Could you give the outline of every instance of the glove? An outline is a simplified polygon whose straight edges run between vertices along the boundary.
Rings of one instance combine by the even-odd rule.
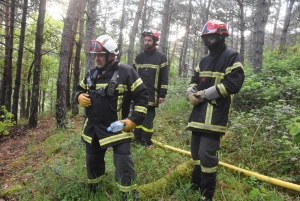
[[[188,98],[188,99],[192,104],[193,105],[195,106],[203,102],[204,102],[204,95],[203,91],[199,91],[195,93],[189,93]]]
[[[79,95],[78,98],[79,105],[83,107],[87,107],[91,106],[91,101],[88,94],[87,93],[83,93]]]
[[[188,101],[188,96],[190,93],[194,93],[197,92],[197,88],[194,86],[190,87],[189,87],[186,92],[186,97]]]
[[[125,120],[121,120],[119,121],[125,124],[125,127],[121,130],[125,131],[129,131],[133,130],[136,126],[136,124],[132,121],[129,119],[123,119]]]

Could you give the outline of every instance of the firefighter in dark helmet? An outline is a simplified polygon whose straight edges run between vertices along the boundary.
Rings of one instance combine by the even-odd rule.
[[[225,23],[218,20],[209,20],[204,26],[201,37],[204,43],[209,50],[209,54],[202,58],[199,65],[195,70],[186,93],[188,99],[194,107],[188,121],[187,130],[192,131],[191,142],[191,152],[194,165],[191,181],[191,185],[192,189],[199,190],[201,194],[199,201],[211,201],[215,192],[218,161],[217,151],[220,145],[220,138],[226,133],[229,112],[233,99],[233,94],[238,93],[242,86],[244,79],[244,72],[239,53],[226,47],[225,39],[229,34]]]
[[[108,148],[112,146],[114,159],[115,173],[115,179],[122,196],[122,200],[138,200],[138,194],[136,190],[137,187],[135,183],[136,175],[134,164],[130,150],[130,143],[134,136],[131,131],[135,128],[137,124],[141,124],[147,112],[148,97],[148,93],[140,77],[132,66],[121,64],[116,58],[118,51],[116,42],[109,35],[101,35],[95,40],[91,40],[90,52],[95,58],[97,66],[88,71],[85,77],[77,87],[75,98],[81,106],[85,107],[86,113],[86,119],[83,127],[82,138],[86,145],[86,168],[88,180],[88,184],[91,191],[95,192],[101,188],[100,182],[102,177],[105,173],[105,154]],[[125,124],[124,130],[114,133],[107,130],[111,123],[118,120]],[[131,99],[136,106],[134,110],[128,118]]]

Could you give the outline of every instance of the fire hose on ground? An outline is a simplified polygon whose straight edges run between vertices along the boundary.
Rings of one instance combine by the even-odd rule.
[[[219,165],[223,166],[236,171],[243,173],[248,176],[253,176],[258,179],[275,185],[300,192],[300,185],[295,184],[293,183],[287,182],[274,178],[257,173],[246,170],[223,162],[219,161]],[[182,153],[186,155],[191,156],[191,153],[187,151],[176,148],[159,142],[152,139],[153,144],[155,144],[161,147],[169,149],[176,152]]]

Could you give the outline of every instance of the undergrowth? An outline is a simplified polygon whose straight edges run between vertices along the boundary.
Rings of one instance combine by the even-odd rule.
[[[300,185],[300,158],[299,153],[300,145],[294,142],[287,127],[292,123],[292,119],[300,115],[299,79],[296,72],[300,68],[299,51],[293,55],[277,57],[276,50],[265,53],[264,66],[261,74],[254,74],[251,68],[245,66],[246,79],[240,93],[236,94],[231,112],[228,132],[222,139],[219,154],[220,161],[234,166]],[[114,170],[112,150],[108,150],[105,158],[106,164],[106,171],[98,194],[91,194],[86,186],[85,157],[85,148],[80,139],[80,129],[81,121],[80,117],[69,117],[72,124],[67,130],[57,130],[54,125],[50,131],[51,135],[47,140],[28,151],[24,157],[29,157],[38,150],[47,157],[47,161],[40,165],[39,169],[33,172],[27,171],[28,176],[26,180],[13,187],[9,192],[4,192],[5,196],[14,195],[20,200],[63,200],[67,201],[84,200],[119,200],[120,196],[114,181]],[[192,107],[185,97],[185,91],[189,83],[189,78],[171,78],[168,94],[164,103],[157,109],[154,125],[154,132],[153,139],[157,141],[189,152],[191,132],[185,130]],[[241,201],[300,201],[299,192],[262,181],[252,176],[248,176],[220,165],[218,172],[217,185],[214,200]],[[133,143],[131,151],[134,159],[137,176],[137,183],[140,187],[146,184],[158,182],[167,175],[173,173],[179,165],[191,161],[190,157],[178,152],[161,148],[155,145],[146,148]],[[199,198],[198,192],[189,190],[189,181],[190,177],[182,176],[175,174],[169,182],[154,195],[141,197],[142,201],[172,200],[177,201],[193,201]]]

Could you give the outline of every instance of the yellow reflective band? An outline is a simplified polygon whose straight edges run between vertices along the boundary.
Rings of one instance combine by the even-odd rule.
[[[109,84],[107,83],[101,83],[99,84],[100,83],[96,84],[96,90],[97,90],[102,87],[104,87],[104,88]]]
[[[142,125],[138,125],[137,124],[136,129],[142,129]]]
[[[83,133],[81,135],[84,141],[89,142],[87,143],[91,143],[92,142],[92,138],[88,136]]]
[[[124,139],[133,138],[134,136],[132,132],[122,132],[124,133],[114,135],[100,140],[99,141],[100,146],[103,146],[110,143]]]
[[[166,62],[165,62],[161,64],[161,68],[166,67],[168,64],[167,60]]]
[[[193,162],[194,166],[199,165],[200,167],[200,160],[193,160]]]
[[[195,71],[199,73],[200,71],[200,66],[197,66],[195,69]]]
[[[118,187],[120,191],[125,192],[129,192],[136,189],[137,188],[137,184],[134,184],[130,186],[123,186],[116,182],[117,186]]]
[[[150,68],[157,69],[161,66],[158,65],[150,64],[137,64],[136,67],[139,68]]]
[[[199,74],[200,77],[202,77],[215,78],[224,79],[225,75],[224,73],[220,72],[205,71],[201,71]]]
[[[195,83],[191,83],[191,85],[190,83],[188,87],[195,87],[193,86],[197,87],[197,84]]]
[[[87,89],[87,85],[83,82],[83,79],[80,83],[80,85],[83,89]]]
[[[243,70],[243,66],[241,62],[237,62],[232,65],[234,66],[228,67],[227,66],[225,73],[226,75],[230,73],[235,69],[238,68],[242,68]]]
[[[102,174],[101,176],[94,179],[88,179],[88,182],[86,183],[91,184],[96,184],[100,182],[103,176]]]
[[[143,84],[143,82],[141,78],[139,78],[132,84],[131,89],[131,91],[135,91],[136,88],[142,84]]]
[[[168,85],[161,85],[161,88],[166,89],[168,89]]]
[[[212,119],[213,107],[211,104],[207,104],[206,115],[205,120],[205,124],[211,124]]]
[[[225,134],[226,130],[226,126],[213,125],[213,124],[208,125],[203,123],[197,122],[189,122],[187,126],[188,127],[196,128],[197,129],[208,130],[218,132],[224,132]]]
[[[142,130],[144,130],[146,132],[153,133],[154,129],[153,128],[151,129],[147,128],[143,126],[142,125]]]
[[[228,96],[228,93],[224,85],[225,84],[218,84],[217,87],[219,90],[222,96],[224,97]]]
[[[134,109],[134,111],[139,112],[146,114],[147,114],[147,107],[141,106],[135,106]]]
[[[209,168],[207,167],[201,166],[201,171],[205,173],[213,173],[217,171],[218,166],[213,167]]]

